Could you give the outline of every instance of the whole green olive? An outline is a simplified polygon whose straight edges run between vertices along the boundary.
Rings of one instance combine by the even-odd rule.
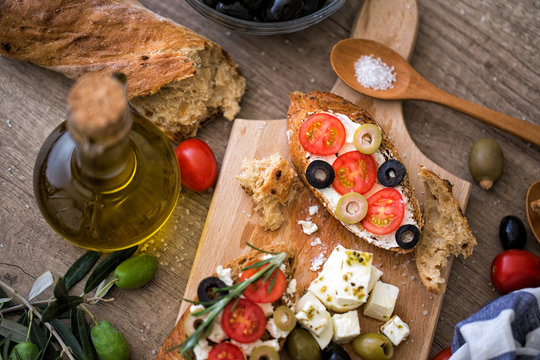
[[[321,360],[321,355],[320,348],[318,344],[314,338],[306,329],[296,328],[288,335],[286,344],[287,348],[289,354],[291,359],[296,360]]]
[[[39,354],[39,350],[37,346],[30,342],[21,342],[14,347],[10,353],[8,360],[35,360]]]
[[[125,289],[133,289],[141,287],[149,282],[155,275],[157,268],[157,260],[149,254],[143,254],[143,255],[132,257],[124,261],[115,268],[114,275],[118,280],[116,284],[119,287]]]
[[[101,360],[130,360],[130,353],[128,344],[123,335],[107,321],[101,321],[98,325],[94,326],[91,331],[91,339],[98,355]]]
[[[352,344],[354,352],[365,360],[387,360],[391,359],[394,353],[393,345],[387,337],[381,334],[371,332],[369,333],[362,334],[354,339]]]
[[[480,185],[485,191],[492,187],[494,182],[498,180],[503,175],[504,167],[504,162],[502,150],[499,145],[494,139],[486,138],[477,141],[473,146],[469,155],[469,168],[472,176]]]

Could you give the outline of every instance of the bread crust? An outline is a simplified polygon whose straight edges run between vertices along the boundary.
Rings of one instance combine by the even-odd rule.
[[[289,140],[289,149],[292,162],[298,175],[306,185],[331,214],[335,217],[335,213],[328,205],[328,200],[319,194],[319,192],[309,184],[305,176],[306,170],[309,164],[306,152],[300,143],[298,134],[301,126],[309,116],[317,112],[332,112],[347,115],[351,120],[360,124],[368,123],[376,124],[375,120],[363,109],[357,106],[341,97],[331,93],[325,92],[315,91],[308,94],[297,92],[290,93],[290,105],[287,117],[287,133]],[[409,183],[408,172],[402,182],[403,192],[408,199],[412,209],[413,216],[418,225],[419,229],[422,229],[423,223],[420,207]],[[401,162],[401,159],[396,149],[382,129],[382,142],[380,148],[382,149],[393,158]],[[400,253],[407,253],[413,250],[406,250],[399,247],[393,247],[388,249]],[[360,238],[384,249],[376,240],[370,239]],[[345,224],[343,224],[346,228],[352,232],[350,228]]]
[[[442,179],[432,171],[422,167],[419,175],[424,183],[426,197],[424,205],[424,214],[426,225],[421,234],[421,241],[415,249],[415,259],[421,280],[429,291],[438,295],[445,291],[446,283],[441,271],[447,264],[447,258],[452,255],[457,256],[462,254],[465,258],[471,255],[477,243],[468,225],[468,221],[462,212],[459,204],[452,194],[452,186],[450,182]]]
[[[183,359],[177,351],[168,351],[166,350],[181,343],[186,339],[186,335],[184,327],[184,321],[190,312],[188,308],[178,320],[175,326],[159,350],[156,360],[172,360]],[[284,261],[286,268],[285,275],[287,285],[295,277],[296,265],[295,250],[288,245],[283,243],[277,243],[264,248],[264,250],[272,252],[284,252],[288,255]],[[231,268],[231,276],[233,280],[238,279],[241,273],[241,269],[256,260],[260,259],[265,254],[254,250],[232,261],[223,268]],[[300,293],[298,289],[290,297],[291,303],[296,303]],[[283,346],[285,339],[280,339],[280,346]],[[277,303],[282,306],[283,301],[281,298]],[[215,274],[208,274],[208,276],[218,276]]]
[[[124,0],[60,0],[38,1],[31,0],[11,1],[0,1],[0,55],[34,63],[38,65],[61,73],[73,80],[87,74],[111,74],[115,72],[124,72],[128,79],[127,95],[130,100],[155,94],[162,88],[173,82],[195,77],[202,66],[199,55],[203,52],[211,52],[220,63],[227,63],[238,83],[239,102],[245,88],[245,82],[236,65],[219,45],[192,31],[150,11],[134,1]],[[167,131],[174,141],[194,133],[204,119],[199,119],[193,124],[185,124],[178,129],[170,129],[162,123],[160,127]],[[216,116],[219,109],[210,109],[207,119]],[[240,108],[234,114],[226,113],[230,121]],[[142,112],[142,116],[152,117]]]

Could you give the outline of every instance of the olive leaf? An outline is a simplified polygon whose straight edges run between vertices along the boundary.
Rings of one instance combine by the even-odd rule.
[[[59,301],[66,300],[69,296],[68,291],[65,285],[64,281],[62,277],[60,277],[57,282],[54,289],[53,293],[55,298]]]
[[[84,290],[85,295],[94,289],[94,288],[112,272],[113,272],[116,267],[125,260],[132,256],[135,252],[139,246],[135,246],[130,248],[118,251],[112,253],[97,265],[93,272],[90,275],[85,285]]]
[[[0,318],[0,335],[4,337],[11,336],[12,341],[17,342],[17,343],[26,341],[27,331],[28,333],[28,328],[20,323],[4,318]]]
[[[112,281],[117,277],[115,277],[113,272],[102,281],[101,282],[96,289],[94,299],[89,302],[89,303],[93,304],[97,304],[101,299],[103,299],[110,289],[114,286],[115,282],[116,281]]]
[[[2,346],[2,353],[0,354],[0,358],[3,359],[8,359],[8,352],[10,348],[11,342],[11,334],[8,334],[4,339],[0,341],[0,346]]]
[[[76,338],[80,340],[79,331],[78,332],[79,327],[78,322],[78,318],[77,314],[79,310],[78,308],[75,308],[70,310],[70,327],[72,331]]]
[[[66,345],[66,346],[70,347],[73,353],[77,358],[82,360],[86,358],[83,357],[83,352],[80,344],[76,338],[66,325],[61,321],[57,319],[53,319],[51,323],[55,329]]]
[[[51,285],[54,283],[54,279],[53,275],[51,271],[46,271],[40,276],[39,276],[33,284],[29,294],[28,296],[28,300],[30,301],[40,294],[45,290]]]
[[[78,326],[79,339],[80,339],[82,346],[84,357],[85,360],[97,360],[97,354],[91,340],[91,331],[87,321],[84,313],[81,309],[77,309],[76,314]]]
[[[83,303],[84,299],[78,296],[69,296],[61,300],[56,300],[50,303],[47,307],[43,313],[42,318],[42,322],[52,322],[53,319],[57,319],[63,314],[75,308],[82,303]]]
[[[72,265],[66,272],[63,278],[66,286],[67,290],[69,290],[86,276],[101,257],[102,253],[93,251],[88,251],[77,259]]]

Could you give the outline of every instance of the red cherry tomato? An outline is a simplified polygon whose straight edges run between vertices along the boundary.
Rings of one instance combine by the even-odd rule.
[[[400,192],[393,188],[385,188],[376,192],[367,199],[368,203],[368,211],[361,223],[366,230],[374,234],[381,235],[389,234],[397,229],[401,225],[404,215],[404,203],[403,198]]]
[[[339,151],[345,142],[346,135],[346,131],[340,120],[329,114],[319,113],[311,116],[301,125],[299,132],[299,139],[302,146],[307,152],[316,155],[329,155],[334,154]]]
[[[276,301],[281,298],[286,287],[286,280],[285,276],[281,270],[276,269],[265,282],[264,280],[264,276],[255,282],[249,285],[243,293],[246,298],[257,303],[270,303]],[[240,280],[243,281],[254,275],[261,268],[252,268],[245,271],[241,274]],[[271,285],[273,279],[277,272],[277,276],[271,291],[268,291]]]
[[[181,183],[189,189],[195,191],[203,191],[209,188],[215,183],[217,176],[217,163],[214,154],[208,145],[201,140],[195,138],[191,138],[180,143],[175,150],[180,168]]]
[[[233,300],[227,305],[223,311],[221,324],[224,331],[228,337],[241,343],[249,343],[254,342],[262,336],[265,330],[266,324],[266,319],[263,311],[260,306],[247,299],[241,298],[237,300]]]
[[[225,342],[217,345],[212,348],[208,355],[208,360],[244,360],[245,357],[241,349],[237,346],[229,342]]]
[[[349,192],[356,192],[360,194],[364,194],[370,190],[375,183],[377,176],[377,166],[374,158],[370,155],[363,154],[358,151],[352,151],[341,155],[336,159],[332,165],[335,173],[335,178],[332,185],[336,191],[342,195]]]
[[[447,348],[442,350],[442,351],[435,355],[435,357],[431,360],[447,360],[451,357],[452,353],[451,351],[451,347],[449,347]]]
[[[493,259],[491,266],[491,280],[494,287],[502,293],[506,293],[525,288],[532,287],[540,287],[540,257],[527,251],[515,249],[511,249],[502,252]]]

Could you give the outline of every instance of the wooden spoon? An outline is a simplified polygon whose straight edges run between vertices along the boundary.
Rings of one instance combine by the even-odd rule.
[[[390,48],[378,42],[365,39],[350,39],[340,40],[334,47],[331,54],[331,63],[335,72],[348,86],[365,95],[376,98],[390,100],[421,100],[434,102],[444,105],[468,115],[481,121],[517,136],[540,147],[540,127],[530,123],[495,111],[459,98],[444,91],[434,85],[421,76],[402,56]],[[395,66],[396,81],[391,88],[384,90],[376,90],[362,86],[356,79],[354,63],[359,57],[364,55],[379,58],[390,67]]]
[[[531,229],[538,242],[540,242],[540,213],[532,210],[531,205],[532,202],[540,198],[540,180],[532,184],[529,188],[527,193],[525,205],[526,205],[526,213],[528,222]]]

